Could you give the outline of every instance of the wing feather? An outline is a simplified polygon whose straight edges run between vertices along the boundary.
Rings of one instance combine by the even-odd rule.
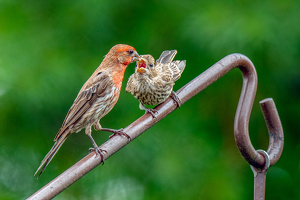
[[[62,127],[55,137],[54,141],[56,141],[64,131],[62,131],[73,124],[75,124],[86,112],[97,99],[99,97],[105,96],[107,87],[111,81],[111,80],[108,74],[104,72],[101,73],[99,73],[92,79],[93,81],[92,83],[88,85],[86,89],[82,89],[76,98],[73,104],[69,110],[67,115],[63,123]],[[84,88],[86,84],[82,87]]]
[[[171,62],[172,62],[172,61],[177,53],[177,50],[173,50],[169,51],[166,51],[162,52],[161,56],[159,58],[156,62],[156,64],[161,63],[165,64]]]

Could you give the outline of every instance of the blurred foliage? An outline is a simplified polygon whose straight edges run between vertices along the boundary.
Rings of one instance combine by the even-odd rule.
[[[182,77],[174,86],[175,91],[222,58],[231,53],[241,53],[249,57],[257,68],[259,82],[257,94],[250,121],[250,132],[252,143],[256,149],[268,149],[268,134],[258,102],[266,97],[272,97],[276,103],[285,132],[285,147],[281,157],[277,164],[269,169],[267,174],[266,199],[300,199],[300,164],[299,160],[300,148],[299,136],[300,92],[300,25],[300,1],[293,0],[239,1],[196,1],[188,0],[132,1],[128,0],[106,1],[67,1],[0,0],[0,169],[0,199],[25,199],[87,154],[87,150],[91,145],[90,141],[83,131],[79,134],[73,134],[62,147],[38,181],[33,175],[43,158],[53,145],[53,139],[80,88],[100,63],[104,56],[113,45],[123,43],[134,46],[140,54],[150,53],[157,58],[163,50],[178,49],[177,59],[187,59],[187,65]],[[248,164],[239,154],[233,136],[233,121],[242,83],[241,73],[236,69],[228,74],[189,101],[108,160],[104,166],[98,167],[60,194],[54,199],[229,199],[253,199],[253,174]],[[138,107],[138,102],[129,94],[124,92],[125,84],[129,76],[134,70],[134,63],[126,71],[119,101],[111,112],[101,120],[102,127],[118,128],[125,127],[143,114]],[[94,131],[93,135],[99,145],[108,139],[109,134]]]

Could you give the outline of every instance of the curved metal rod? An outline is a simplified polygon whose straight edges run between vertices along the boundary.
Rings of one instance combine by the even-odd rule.
[[[255,69],[251,61],[246,56],[239,54],[232,54],[227,56],[201,74],[177,91],[177,95],[181,100],[181,105],[224,75],[232,69],[237,67],[243,72],[243,86],[235,118],[234,130],[236,142],[241,153],[248,162],[255,167],[259,168],[264,166],[265,161],[263,155],[256,152],[251,143],[248,132],[248,125],[251,111],[256,91],[257,83],[257,77]],[[86,156],[31,196],[27,199],[50,199],[54,197],[101,163],[100,157],[95,157],[95,153],[93,152]],[[268,151],[271,161],[271,165],[275,163],[279,158],[281,154],[283,146],[283,133],[278,114],[274,105],[268,101],[262,103],[262,108],[267,124],[270,136],[270,143]],[[178,107],[170,97],[164,102],[156,107],[157,115],[154,120],[151,114],[145,114],[124,129],[124,130],[133,140],[173,111]],[[114,136],[99,147],[107,152],[104,156],[105,160],[129,143],[128,139],[120,136]]]
[[[251,61],[246,59],[238,59],[237,61],[239,69],[243,72],[243,85],[241,94],[236,113],[234,127],[235,140],[242,156],[244,157],[249,164],[257,168],[263,168],[265,164],[265,160],[264,156],[257,152],[252,145],[249,136],[249,120],[255,96],[257,85],[257,78],[256,71]],[[267,124],[270,139],[269,144],[268,153],[270,157],[270,166],[275,164],[281,155],[283,148],[283,131],[279,116],[274,103],[273,99],[269,98],[260,102],[264,117]]]
[[[267,125],[269,133],[269,144],[267,152],[269,154],[270,160],[270,166],[274,165],[278,160],[280,157],[283,150],[284,142],[284,136],[283,131],[278,113],[274,102],[272,98],[270,98],[260,101],[261,108],[265,118],[265,121]]]
[[[249,164],[257,168],[263,168],[265,161],[264,156],[257,152],[252,145],[249,136],[249,121],[252,108],[255,97],[257,86],[257,74],[254,65],[247,57],[241,54],[232,54],[227,56],[205,71],[184,87],[180,89],[179,94],[183,93],[184,94],[191,93],[188,95],[179,95],[183,102],[187,101],[190,97],[191,94],[194,95],[198,93],[232,69],[237,67],[242,71],[243,79],[243,84],[241,93],[235,117],[234,126],[234,133],[236,142],[240,152]],[[275,164],[281,155],[283,148],[283,132],[281,122],[274,103],[271,98],[261,101],[262,110],[266,121],[270,139],[268,153],[271,159],[271,165]],[[188,89],[194,86],[193,84],[198,85],[195,90],[191,91]]]

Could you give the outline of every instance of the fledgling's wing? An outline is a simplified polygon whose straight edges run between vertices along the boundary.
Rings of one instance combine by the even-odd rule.
[[[167,56],[172,52],[168,50],[166,50],[162,52],[160,56],[156,61],[156,65],[159,65],[157,64],[161,63],[162,59]]]
[[[155,67],[158,72],[159,76],[161,79],[163,81],[167,83],[173,82],[172,81],[173,73],[169,65],[171,64],[169,63],[165,64],[159,64],[155,66]]]
[[[172,79],[174,82],[178,80],[181,76],[182,73],[185,68],[186,64],[186,60],[181,61],[177,60],[178,61],[174,61],[171,63],[169,65],[170,68],[173,73],[173,77]]]
[[[91,82],[87,87],[86,89],[81,90],[81,91],[76,98],[67,115],[64,121],[61,130],[65,129],[76,122],[76,121],[80,119],[97,99],[99,97],[103,96],[107,93],[106,89],[111,90],[112,87],[108,87],[109,85],[113,83],[109,76],[108,72],[102,71],[101,73],[101,71],[93,78],[87,81],[91,80]],[[59,138],[63,131],[59,131],[56,136],[54,140],[55,141]]]
[[[158,65],[160,63],[166,64],[167,63],[172,62],[172,61],[177,53],[177,50],[170,50],[172,51],[167,50],[165,51],[163,51],[160,56],[158,60],[157,58],[156,65]]]
[[[186,60],[182,60],[179,64],[178,67],[181,72],[182,73],[185,68],[186,64]]]
[[[169,55],[165,56],[161,61],[161,63],[167,64],[166,63],[172,62],[177,53],[177,50],[171,50]]]

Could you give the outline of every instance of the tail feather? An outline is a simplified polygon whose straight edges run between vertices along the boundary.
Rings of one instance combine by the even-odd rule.
[[[34,176],[38,173],[39,170],[40,172],[37,178],[41,177],[40,176],[43,172],[52,159],[60,148],[61,146],[65,141],[67,137],[61,137],[56,140],[58,141],[56,141],[51,149],[42,161],[39,167],[35,173]]]

